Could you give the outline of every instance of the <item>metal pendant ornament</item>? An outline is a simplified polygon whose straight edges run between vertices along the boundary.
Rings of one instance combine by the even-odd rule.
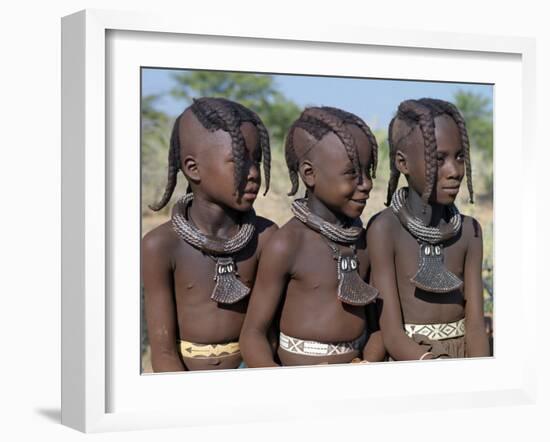
[[[221,257],[216,260],[214,280],[217,282],[211,295],[211,299],[217,302],[225,304],[233,304],[245,298],[250,292],[250,288],[237,279],[238,274],[236,269],[236,265],[234,261],[231,257]]]
[[[337,295],[338,299],[344,303],[355,306],[363,306],[375,300],[378,295],[378,291],[363,280],[358,273],[359,269],[359,262],[354,250],[351,255],[343,255],[338,250],[336,259],[337,261],[338,288]]]
[[[210,298],[217,302],[225,304],[233,304],[241,300],[250,293],[250,289],[237,278],[238,274],[236,264],[231,256],[246,247],[254,235],[255,229],[255,213],[252,209],[243,214],[243,218],[238,233],[231,238],[224,240],[207,236],[188,220],[188,210],[193,199],[193,193],[188,193],[179,200],[174,207],[171,219],[173,228],[177,235],[183,240],[212,258],[215,262],[215,270],[214,279],[216,283]]]
[[[463,281],[445,267],[443,260],[443,247],[439,245],[433,245],[426,243],[420,243],[419,256],[419,268],[417,272],[411,280],[415,286],[423,290],[438,293],[445,293],[459,289],[463,286]]]
[[[406,205],[406,200],[408,193],[408,187],[397,189],[392,198],[390,207],[403,226],[419,243],[419,267],[415,275],[411,278],[411,282],[418,288],[429,292],[440,293],[447,293],[459,289],[463,286],[463,281],[457,276],[446,268],[444,264],[444,242],[458,235],[462,226],[462,216],[454,204],[448,205],[449,215],[449,222],[441,227],[434,227],[426,226],[421,219],[413,216]]]

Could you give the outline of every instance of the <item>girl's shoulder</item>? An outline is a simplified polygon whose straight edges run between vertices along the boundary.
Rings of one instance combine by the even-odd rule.
[[[480,241],[482,238],[482,230],[481,225],[477,219],[473,217],[466,215],[462,215],[462,234],[466,240],[476,239],[477,237]]]
[[[169,257],[173,251],[175,246],[180,243],[179,238],[172,227],[171,221],[167,221],[148,232],[142,239],[142,250],[145,257]]]
[[[378,235],[386,235],[394,233],[401,225],[399,221],[390,208],[389,207],[379,212],[372,216],[369,220],[366,228],[367,236]]]
[[[277,231],[278,227],[276,223],[269,219],[262,216],[257,216],[255,223],[256,233],[258,238],[257,247],[257,251],[260,251],[264,249],[266,245]]]
[[[307,229],[300,221],[293,217],[279,228],[272,236],[270,242],[272,247],[288,249],[289,248],[294,248],[300,244]]]

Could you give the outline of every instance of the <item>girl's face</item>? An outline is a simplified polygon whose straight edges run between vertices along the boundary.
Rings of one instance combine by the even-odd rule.
[[[244,193],[240,196],[236,190],[235,175],[236,159],[233,154],[232,143],[229,133],[220,130],[220,143],[207,151],[201,163],[201,191],[213,201],[221,205],[240,211],[246,211],[251,209],[255,201],[261,185],[260,163],[261,153],[258,134],[254,125],[250,123],[242,123],[241,130],[245,144],[242,172],[246,178],[244,188]]]
[[[314,183],[310,188],[314,195],[326,205],[333,213],[344,215],[348,218],[355,219],[361,215],[373,186],[369,170],[372,159],[372,150],[367,137],[356,125],[346,125],[347,130],[351,133],[357,148],[360,170],[356,170],[350,160],[343,144],[339,138],[332,132],[327,133],[317,144],[311,160],[313,165]],[[362,182],[358,183],[361,176]]]
[[[235,175],[236,159],[233,154],[231,134],[222,130],[210,132],[203,128],[192,114],[183,119],[180,135],[181,145],[181,156],[184,172],[192,184],[195,193],[203,198],[221,206],[239,211],[247,211],[251,209],[259,191],[261,183],[260,165],[261,151],[257,130],[252,123],[243,123],[240,128],[245,143],[242,171],[245,177],[244,193],[240,196],[236,190]]]
[[[459,128],[451,117],[447,115],[440,115],[435,118],[435,135],[437,146],[437,168],[436,181],[428,202],[446,205],[454,202],[458,194],[461,182],[464,176],[464,155]],[[418,126],[411,134],[408,146],[405,150],[405,170],[401,170],[406,176],[409,184],[418,194],[422,195],[426,181],[425,174],[424,141]]]

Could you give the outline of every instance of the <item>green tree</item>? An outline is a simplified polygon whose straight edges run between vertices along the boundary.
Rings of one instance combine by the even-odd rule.
[[[493,178],[493,114],[490,98],[470,92],[458,91],[454,96],[454,102],[462,114],[465,120],[472,149],[472,153],[474,160],[474,167],[476,170],[479,185],[476,191],[480,196],[492,198]]]
[[[194,72],[176,73],[173,77],[177,83],[170,93],[173,97],[183,99],[187,105],[191,103],[191,99],[206,96],[222,97],[238,102],[254,111],[259,115],[269,131],[272,145],[275,149],[280,146],[287,130],[300,113],[300,108],[292,101],[286,98],[278,89],[273,76],[262,74],[234,73],[203,71],[192,71]]]
[[[468,132],[470,141],[474,148],[479,149],[492,158],[493,152],[493,116],[491,102],[489,98],[484,96],[472,93],[473,92],[458,91],[454,96],[454,102],[462,114],[466,122]]]

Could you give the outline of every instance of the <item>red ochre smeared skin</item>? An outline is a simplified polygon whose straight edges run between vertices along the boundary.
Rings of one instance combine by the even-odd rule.
[[[294,217],[272,235],[261,258],[255,283],[240,340],[241,348],[247,367],[267,367],[280,365],[306,365],[331,363],[347,363],[358,357],[362,359],[368,353],[370,361],[384,359],[384,349],[378,331],[373,331],[365,347],[360,351],[344,355],[320,356],[299,355],[280,349],[274,354],[266,337],[271,324],[276,320],[282,332],[289,336],[322,342],[353,341],[365,331],[367,314],[370,320],[368,326],[373,326],[377,319],[376,306],[373,302],[366,307],[348,306],[337,299],[337,288],[338,284],[336,264],[325,238]],[[350,173],[351,163],[339,139],[331,133],[326,134],[308,154],[300,173],[308,189],[308,208],[329,222],[337,222],[336,216],[358,217],[365,206],[351,200],[366,199],[372,187],[372,180],[365,172],[371,156],[371,146],[362,132],[355,125],[346,125],[356,142],[363,175],[362,184],[358,184],[357,176]],[[366,279],[369,265],[364,231],[357,247],[360,277]],[[296,137],[302,136],[301,131],[296,130]]]
[[[446,294],[429,293],[416,288],[410,281],[418,269],[418,242],[405,229],[389,207],[374,217],[367,230],[371,268],[371,282],[379,290],[381,309],[380,326],[385,347],[394,360],[409,360],[418,359],[425,353],[425,349],[408,337],[403,330],[403,323],[423,324],[452,322],[466,317],[466,357],[489,356],[489,348],[484,326],[481,269],[483,247],[481,227],[474,218],[463,216],[462,228],[458,236],[449,242],[444,249],[444,261],[447,268],[465,282],[463,288]],[[406,176],[409,186],[408,205],[413,214],[434,226],[444,222],[444,206],[453,202],[457,192],[448,192],[444,189],[459,186],[464,176],[464,159],[458,127],[451,117],[445,115],[435,117],[435,134],[437,142],[438,167],[435,188],[426,208],[420,196],[424,187],[424,147],[421,131],[417,128],[409,134],[405,142],[401,143],[396,156],[396,165],[400,172]]]
[[[145,309],[148,333],[152,354],[152,364],[154,372],[236,368],[242,361],[241,354],[211,358],[182,358],[178,348],[178,340],[204,344],[237,342],[248,304],[248,297],[232,305],[223,305],[209,299],[215,284],[214,277],[215,263],[213,259],[179,238],[172,227],[171,222],[167,222],[150,231],[142,240],[142,277],[145,293]],[[240,213],[250,209],[255,196],[246,194],[240,199],[234,190],[233,162],[230,135],[221,129],[211,133],[205,129],[188,109],[180,121],[182,169],[191,186],[194,196],[189,212],[195,225],[204,233],[222,239],[234,236],[237,231]],[[233,256],[240,279],[247,287],[252,287],[263,246],[278,226],[267,219],[257,215],[255,234],[247,246]],[[251,189],[257,193],[261,183],[259,167],[257,160],[258,134],[253,124],[247,122],[239,126],[246,143],[245,159],[246,189]]]

